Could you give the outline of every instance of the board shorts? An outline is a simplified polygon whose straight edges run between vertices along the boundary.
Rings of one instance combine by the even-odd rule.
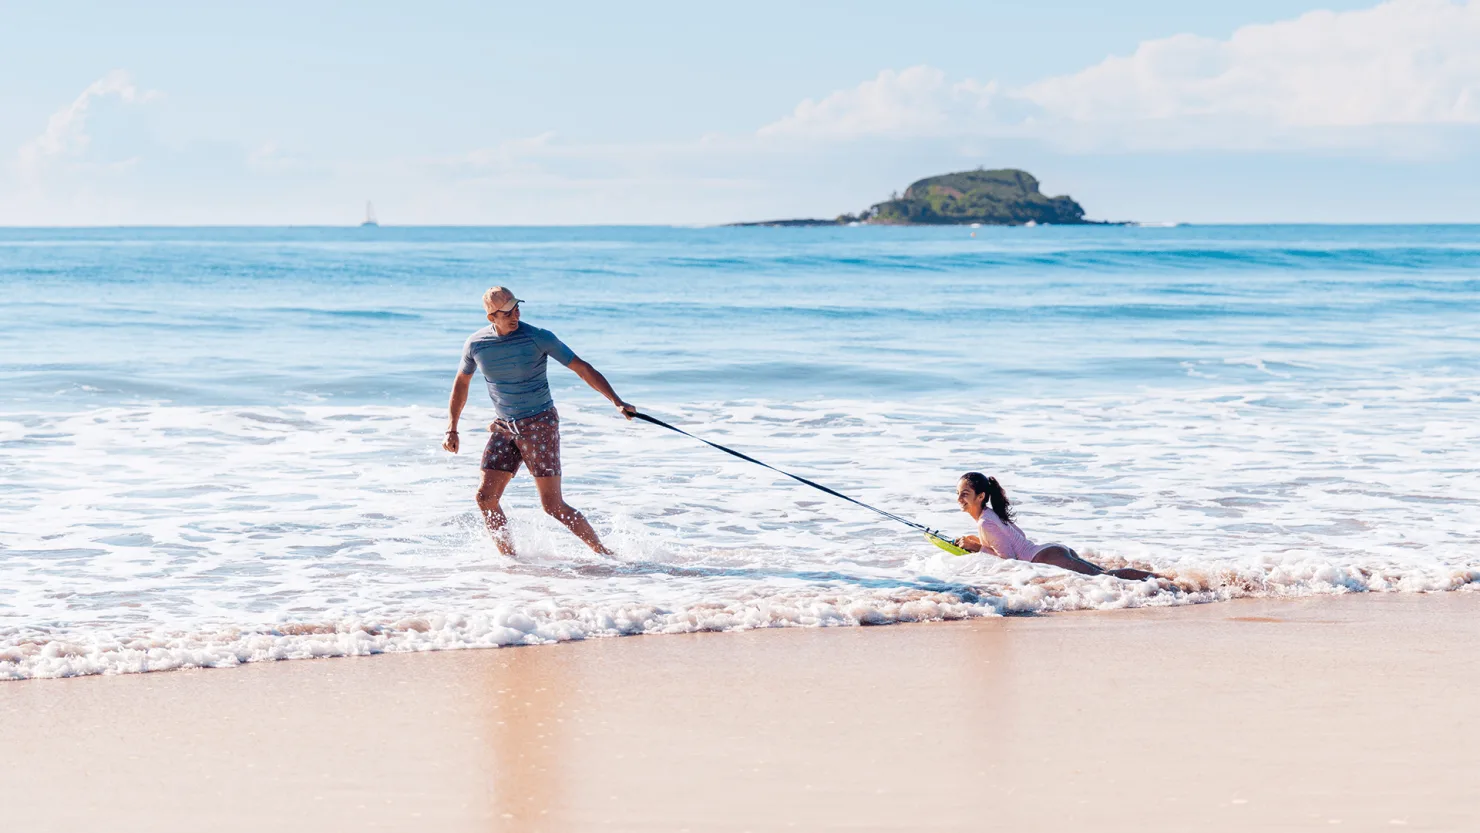
[[[516,420],[496,420],[491,427],[491,435],[483,452],[481,468],[485,470],[515,473],[523,461],[533,477],[561,476],[559,429],[559,420],[557,410],[553,407],[536,415]]]

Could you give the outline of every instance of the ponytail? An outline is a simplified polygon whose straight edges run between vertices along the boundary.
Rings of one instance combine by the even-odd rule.
[[[989,477],[977,472],[968,472],[960,478],[967,481],[974,492],[987,495],[987,502],[994,513],[1003,523],[1013,523],[1014,514],[1011,503],[998,480],[994,477]]]

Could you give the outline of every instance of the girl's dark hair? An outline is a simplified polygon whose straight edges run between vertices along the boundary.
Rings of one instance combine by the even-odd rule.
[[[995,477],[989,477],[977,472],[967,472],[961,479],[967,481],[974,492],[987,495],[987,501],[996,516],[1005,523],[1012,523],[1014,515],[1011,503],[1007,497],[1003,488]]]

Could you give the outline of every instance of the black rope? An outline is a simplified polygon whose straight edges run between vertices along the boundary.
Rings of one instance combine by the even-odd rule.
[[[816,489],[877,513],[942,540],[949,540],[936,531],[930,529],[925,526],[895,514],[864,503],[856,499],[806,478],[784,471],[733,449],[704,439],[663,421],[643,413],[634,411],[634,417],[689,437],[735,457],[771,470]]]

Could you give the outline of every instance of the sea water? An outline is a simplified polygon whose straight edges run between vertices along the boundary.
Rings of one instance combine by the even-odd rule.
[[[133,672],[289,658],[540,643],[621,634],[864,624],[1350,592],[1480,590],[1480,227],[1187,227],[1171,228],[621,228],[0,230],[0,679]],[[472,500],[490,406],[478,383],[462,420],[463,454],[440,451],[446,404],[464,338],[486,323],[478,298],[493,283],[515,289],[528,323],[551,329],[647,413],[955,536],[972,530],[953,500],[958,474],[979,469],[1003,481],[1032,540],[1064,543],[1102,564],[1149,566],[1171,581],[1126,582],[974,555],[953,558],[902,525],[649,424],[627,421],[565,368],[550,366],[562,422],[565,490],[618,555],[598,557],[542,512],[528,476],[516,477],[504,500],[520,554],[504,558],[487,537]]]

